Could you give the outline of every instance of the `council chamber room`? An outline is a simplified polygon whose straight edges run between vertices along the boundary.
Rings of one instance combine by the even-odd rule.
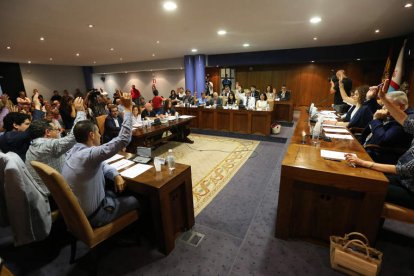
[[[16,0],[0,2],[0,276],[7,275],[414,275],[414,229],[414,9],[412,0],[316,1],[215,0],[209,1],[144,1]]]

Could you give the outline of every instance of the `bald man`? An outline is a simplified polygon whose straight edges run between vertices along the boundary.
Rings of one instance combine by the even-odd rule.
[[[156,113],[153,111],[153,107],[152,107],[151,103],[147,103],[143,106],[146,108],[142,111],[141,116],[142,120],[146,118],[147,117],[156,117]]]

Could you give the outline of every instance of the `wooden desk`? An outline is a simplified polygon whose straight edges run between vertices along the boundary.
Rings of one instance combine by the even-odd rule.
[[[216,109],[200,107],[196,108],[176,107],[175,108],[180,114],[191,115],[198,117],[189,125],[194,128],[232,132],[247,134],[270,135],[271,125],[275,120],[275,111],[259,111],[243,110],[221,109]]]
[[[192,143],[194,142],[187,137],[190,133],[190,126],[194,118],[185,118],[176,120],[168,121],[168,123],[155,126],[151,126],[150,128],[134,128],[132,134],[132,138],[130,143],[127,147],[127,152],[132,153],[136,153],[136,148],[139,146],[151,147],[155,145],[164,141],[171,140],[188,143]],[[169,130],[170,134],[165,137],[162,135]]]
[[[187,165],[176,163],[176,168],[170,176],[167,165],[162,166],[162,172],[156,172],[154,167],[133,179],[125,178],[129,190],[135,193],[148,197],[150,203],[151,215],[159,249],[163,253],[167,255],[174,249],[176,237],[182,232],[186,231],[192,228],[195,222],[194,215],[191,172],[191,167]],[[134,156],[126,152],[122,154],[129,158]]]
[[[293,238],[298,238],[316,241],[329,242],[329,235],[342,235],[349,232],[357,231],[365,234],[371,242],[375,242],[383,205],[387,189],[388,181],[384,174],[365,168],[354,168],[347,165],[344,161],[340,162],[321,159],[320,150],[324,149],[356,153],[361,159],[372,160],[361,145],[355,140],[339,140],[335,139],[331,142],[321,141],[320,147],[311,146],[309,137],[306,145],[301,144],[302,130],[309,134],[308,115],[303,108],[295,131],[282,163],[280,187],[275,236],[282,239]]]
[[[275,117],[277,120],[281,120],[291,122],[293,121],[293,114],[294,110],[293,101],[289,100],[291,101],[274,101],[274,104],[273,109],[275,112]]]

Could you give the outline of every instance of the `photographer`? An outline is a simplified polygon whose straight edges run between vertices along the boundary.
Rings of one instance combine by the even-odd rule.
[[[334,76],[330,77],[331,88],[330,89],[330,94],[334,94],[334,107],[333,105],[334,110],[338,113],[346,113],[350,107],[349,105],[344,102],[341,96],[338,79],[341,79],[346,93],[349,97],[350,96],[350,92],[352,88],[352,80],[345,75],[345,70],[341,69],[342,70],[338,70]]]

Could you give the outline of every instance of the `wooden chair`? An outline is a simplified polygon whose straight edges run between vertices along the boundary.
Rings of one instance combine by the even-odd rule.
[[[137,220],[139,216],[138,210],[131,211],[127,213],[108,224],[101,227],[92,228],[85,214],[81,208],[77,199],[62,175],[52,168],[45,164],[37,161],[31,161],[31,164],[47,186],[57,204],[65,222],[69,232],[78,239],[83,242],[91,249]],[[75,262],[76,252],[76,240],[75,238],[71,244],[71,251],[70,262],[71,264]]]
[[[100,115],[102,116],[97,116],[96,119],[97,124],[99,129],[99,131],[102,137],[104,135],[104,131],[105,127],[104,128],[106,117],[109,115]]]
[[[408,223],[414,223],[414,210],[394,204],[385,202],[384,205],[382,213],[382,217],[386,219],[388,219],[400,221]]]

